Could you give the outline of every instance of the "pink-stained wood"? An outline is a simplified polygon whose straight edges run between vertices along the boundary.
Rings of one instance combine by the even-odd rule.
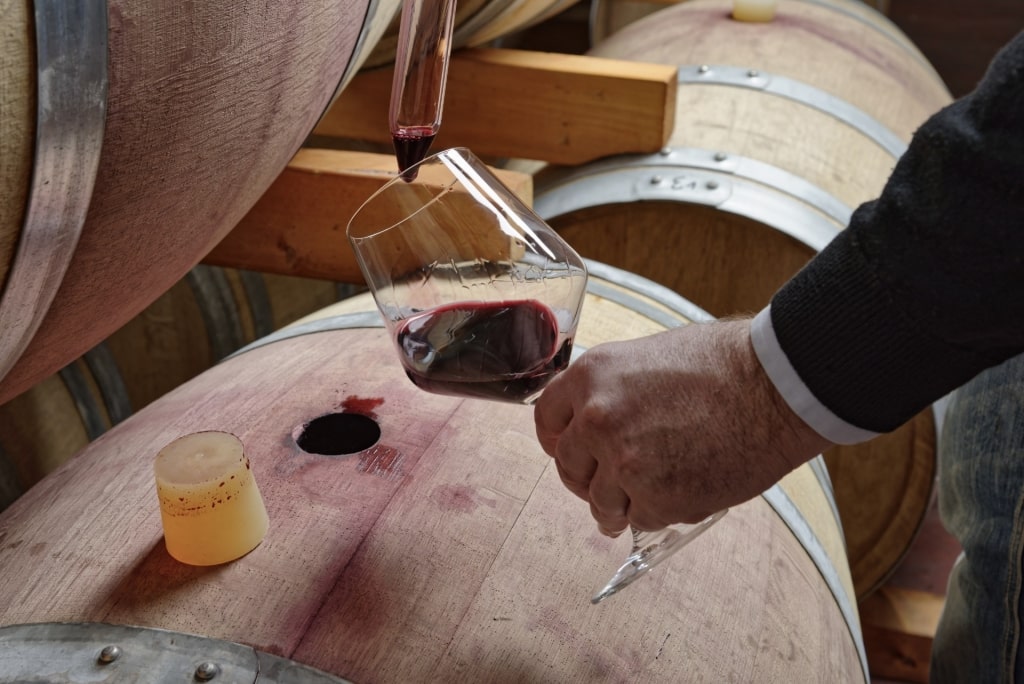
[[[367,0],[292,2],[171,2],[156,0],[111,0],[108,12],[109,95],[102,154],[94,193],[76,254],[38,333],[13,370],[0,383],[0,404],[72,361],[130,319],[182,277],[240,220],[286,165],[328,105],[353,55],[362,32],[375,18]],[[19,203],[21,197],[4,197],[5,202]]]
[[[0,625],[52,621],[92,621],[158,627],[240,642],[360,682],[456,681],[663,682],[696,681],[864,681],[852,633],[802,544],[762,498],[735,508],[713,530],[623,594],[593,607],[588,598],[624,558],[629,541],[598,535],[586,506],[562,487],[552,462],[538,447],[530,407],[424,394],[405,379],[384,329],[345,329],[299,336],[242,353],[210,369],[115,427],[23,496],[0,517]],[[179,435],[205,429],[233,431],[244,442],[272,522],[262,545],[236,562],[210,568],[186,567],[171,558],[164,549],[151,463],[158,449]],[[349,455],[324,457],[300,451],[294,438],[309,420],[335,410],[362,414],[376,420],[382,435],[374,446]]]

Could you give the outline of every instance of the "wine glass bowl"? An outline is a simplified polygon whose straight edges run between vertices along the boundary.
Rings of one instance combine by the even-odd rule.
[[[415,174],[392,179],[366,201],[350,221],[347,233],[360,267],[388,329],[407,375],[419,388],[436,393],[529,404],[555,374],[567,367],[586,289],[587,271],[582,258],[479,160],[463,147],[441,151],[417,164]]]
[[[587,272],[585,262],[567,243],[466,148],[453,148],[433,154],[388,181],[359,208],[348,224],[347,236],[409,380],[422,389],[434,393],[528,404],[536,399],[553,376],[568,366],[586,290]],[[716,522],[724,511],[694,525],[678,525],[654,532],[633,531],[633,550],[613,578],[590,599],[595,604],[623,589]]]

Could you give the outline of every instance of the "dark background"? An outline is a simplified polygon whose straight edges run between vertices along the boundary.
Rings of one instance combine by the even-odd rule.
[[[954,97],[964,95],[974,87],[997,51],[1024,28],[1024,0],[889,0],[888,16],[917,46],[929,60],[943,79]]]

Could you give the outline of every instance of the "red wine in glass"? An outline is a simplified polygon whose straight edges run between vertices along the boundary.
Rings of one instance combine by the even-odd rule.
[[[396,340],[401,361],[410,380],[420,388],[434,393],[481,398],[520,403],[527,401],[539,393],[552,377],[568,365],[572,347],[572,339],[560,341],[558,321],[550,308],[536,300],[511,300],[492,302],[458,302],[420,312],[402,321],[396,332]]]
[[[418,170],[409,168],[426,158],[437,131],[430,127],[410,127],[401,129],[393,135],[393,143],[399,170],[403,179],[408,182],[415,180]]]

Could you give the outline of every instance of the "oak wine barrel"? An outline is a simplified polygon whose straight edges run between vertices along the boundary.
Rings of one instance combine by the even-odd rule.
[[[11,0],[4,2],[0,46],[0,160],[0,329],[0,403],[7,401],[83,354],[170,288],[236,224],[284,168],[342,85],[366,59],[366,34],[379,29],[378,3],[362,0],[263,3],[258,11],[239,3],[114,0],[105,3]]]
[[[657,154],[615,157],[574,168],[545,168],[537,173],[534,208],[586,257],[603,261],[666,285],[716,316],[757,311],[769,301],[771,294],[845,226],[854,207],[877,196],[915,128],[951,99],[942,81],[905,38],[895,40],[890,22],[869,7],[847,12],[846,2],[779,0],[773,22],[751,23],[732,20],[730,0],[692,0],[665,8],[627,25],[592,48],[590,55],[679,66],[675,129],[667,147]],[[926,410],[902,428],[863,445],[832,448],[825,456],[833,478],[859,598],[878,587],[899,563],[915,537],[929,505],[935,474],[935,432],[933,411]]]
[[[118,424],[0,514],[0,643],[47,645],[66,656],[45,665],[54,673],[95,664],[104,647],[121,647],[120,657],[102,667],[132,669],[144,655],[121,645],[144,639],[168,657],[182,655],[188,677],[198,664],[219,665],[214,653],[241,649],[253,661],[271,657],[353,682],[464,681],[865,681],[869,681],[852,586],[825,468],[816,462],[805,465],[760,497],[735,508],[715,527],[630,589],[594,607],[588,599],[625,557],[630,542],[599,535],[585,505],[565,490],[551,461],[537,444],[530,407],[423,393],[407,380],[369,295],[359,295],[252,344]],[[245,446],[271,520],[269,534],[252,553],[225,565],[200,568],[179,564],[165,551],[151,465],[158,449],[184,433],[210,429],[234,432]],[[594,262],[576,343],[585,347],[706,319],[706,313],[654,282]],[[0,647],[0,673],[36,672],[40,665],[14,662],[21,651]],[[52,642],[69,640],[81,646],[58,650]]]
[[[21,494],[117,423],[245,345],[345,296],[350,289],[335,282],[200,265],[121,328],[73,362],[0,407],[0,511]]]

